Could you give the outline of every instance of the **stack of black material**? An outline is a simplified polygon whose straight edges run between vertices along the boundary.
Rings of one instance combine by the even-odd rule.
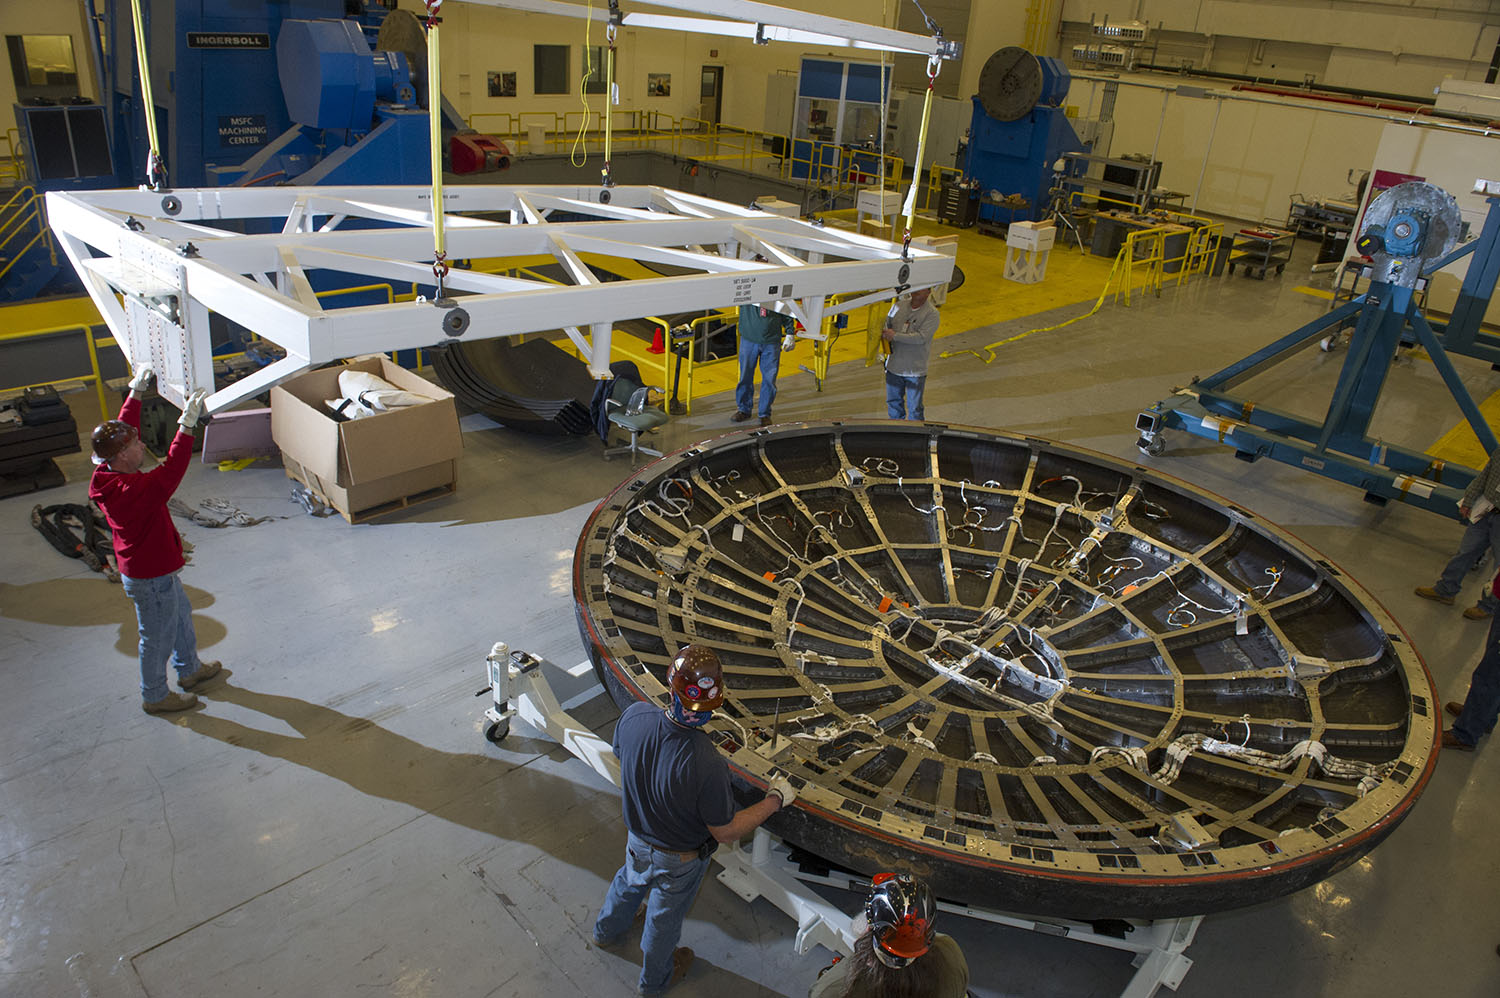
[[[76,423],[68,407],[51,386],[28,389],[19,399],[0,405],[0,498],[63,485],[64,476],[52,458],[80,451],[80,443]]]
[[[519,343],[504,338],[449,344],[439,353],[433,369],[441,384],[469,407],[512,429],[547,435],[579,435],[591,432],[590,402],[595,386],[586,364],[549,341],[538,338]]]

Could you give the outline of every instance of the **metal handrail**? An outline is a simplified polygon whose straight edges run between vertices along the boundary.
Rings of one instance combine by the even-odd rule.
[[[331,289],[314,293],[315,297],[320,299],[342,295],[384,290],[386,294],[386,305],[394,302],[396,298],[393,286],[388,283],[372,284]],[[421,347],[415,350],[418,369],[423,366]],[[391,351],[391,357],[392,363],[398,363],[397,358],[399,351]]]
[[[944,175],[951,174],[962,177],[964,170],[948,167],[934,163],[930,168],[927,175],[927,182],[925,186],[922,207],[924,211],[931,210],[931,203],[934,191],[941,191]]]
[[[43,228],[11,259],[0,270],[0,282],[4,281],[5,277],[37,242],[45,238],[52,255],[52,262],[56,264],[56,255],[55,246],[51,240],[51,235],[49,229]]]
[[[23,390],[44,385],[61,385],[77,381],[94,383],[100,407],[101,419],[109,418],[110,413],[98,360],[98,347],[112,345],[116,342],[110,335],[96,341],[92,326],[85,324],[74,324],[38,330],[22,330],[0,331],[0,342],[26,339],[77,331],[82,331],[88,347],[91,374],[82,375],[25,385],[5,387],[4,391]]]
[[[35,199],[37,194],[33,186],[29,185],[23,185],[2,205],[0,205],[0,214],[9,209],[16,201],[24,196],[30,199]]]
[[[39,197],[33,197],[13,213],[10,220],[0,227],[0,251],[3,251],[7,243],[29,230],[29,223],[35,221],[39,223],[37,231],[45,231],[45,221],[44,217],[45,205]]]
[[[1131,231],[1127,235],[1116,261],[1122,265],[1122,286],[1115,291],[1115,300],[1118,301],[1122,290],[1124,295],[1124,305],[1129,308],[1135,268],[1143,266],[1147,269],[1142,291],[1151,290],[1159,297],[1165,258],[1165,239],[1168,231],[1163,225]]]

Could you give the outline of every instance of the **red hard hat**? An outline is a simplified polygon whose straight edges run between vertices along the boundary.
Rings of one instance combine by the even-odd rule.
[[[110,419],[100,424],[93,430],[91,440],[95,464],[101,464],[113,459],[128,447],[139,436],[133,426],[116,419]]]
[[[680,650],[669,666],[668,685],[685,710],[697,712],[714,710],[722,704],[724,699],[722,666],[716,653],[709,647],[689,644]]]
[[[936,904],[929,887],[909,874],[881,873],[872,878],[873,889],[866,907],[867,920],[874,935],[876,955],[884,965],[902,969],[929,950],[935,931]]]

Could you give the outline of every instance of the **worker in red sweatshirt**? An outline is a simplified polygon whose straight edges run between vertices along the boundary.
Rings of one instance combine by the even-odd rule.
[[[143,364],[136,372],[118,418],[101,423],[92,433],[93,460],[96,465],[88,496],[103,512],[109,524],[123,589],[134,602],[138,621],[142,708],[151,715],[195,707],[198,698],[191,692],[177,693],[168,688],[166,665],[170,657],[183,691],[189,691],[220,673],[219,661],[199,661],[189,601],[177,574],[185,564],[182,541],[172,521],[167,503],[183,479],[191,457],[194,432],[203,415],[206,390],[195,391],[187,400],[165,460],[147,472],[140,469],[147,452],[140,436],[141,397],[152,384],[153,371]]]

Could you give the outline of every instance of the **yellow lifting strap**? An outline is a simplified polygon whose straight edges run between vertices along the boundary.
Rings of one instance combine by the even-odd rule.
[[[913,179],[907,195],[904,207],[905,219],[905,229],[902,242],[903,256],[906,256],[911,242],[917,190],[921,180],[935,81],[941,65],[941,59],[937,54],[929,58],[927,69],[928,80],[914,164]]]
[[[614,68],[616,48],[616,26],[612,21],[606,28],[607,50],[605,78],[604,146],[602,176],[603,186],[612,186],[611,167],[612,141],[612,109],[615,97]]]
[[[444,298],[444,282],[449,269],[446,257],[444,225],[441,118],[441,87],[439,33],[439,13],[443,0],[424,0],[428,13],[426,22],[428,54],[427,58],[428,78],[427,83],[432,187],[431,212],[433,221],[434,251],[433,271],[436,281],[435,300]]]
[[[149,148],[146,166],[147,184],[154,190],[159,190],[166,184],[166,169],[161,158],[154,111],[154,102],[151,86],[151,79],[140,0],[131,0],[131,8],[137,61]]]

